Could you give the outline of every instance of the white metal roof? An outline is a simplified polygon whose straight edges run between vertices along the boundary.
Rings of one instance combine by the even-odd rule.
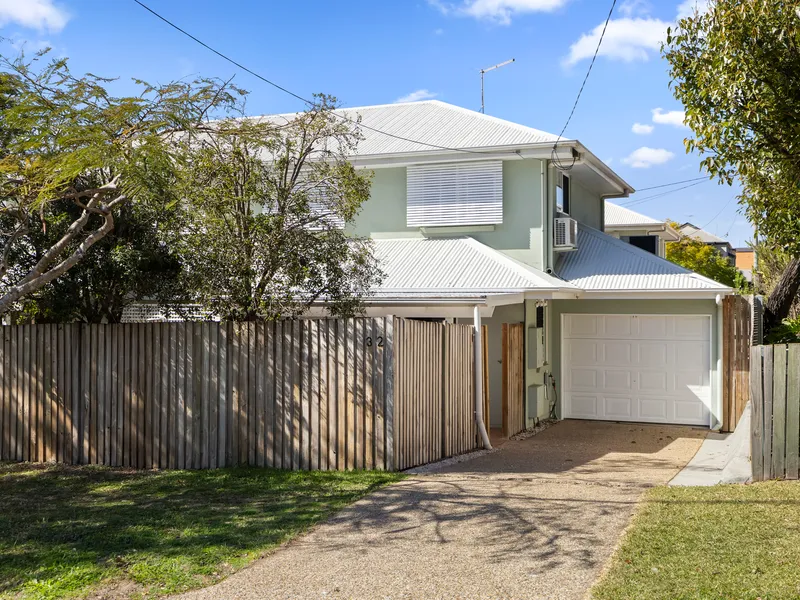
[[[639,291],[664,292],[697,291],[701,290],[726,292],[730,289],[721,284],[606,234],[583,225],[579,225],[576,251],[560,254],[556,271],[560,277],[587,291]]]
[[[729,244],[728,240],[723,239],[690,223],[684,223],[679,229],[681,234],[697,239],[707,244]]]
[[[364,139],[358,143],[358,155],[363,156],[435,151],[439,147],[453,149],[474,149],[487,147],[510,146],[554,142],[558,139],[556,135],[436,100],[337,109],[336,112],[354,120],[360,119]],[[293,114],[266,116],[276,121],[293,118]]]
[[[469,237],[439,238],[374,239],[375,254],[386,276],[380,286],[374,292],[374,298],[484,297],[494,295],[522,293],[528,291],[555,291],[576,289],[572,285],[519,262]]]
[[[605,225],[607,229],[615,226],[628,227],[640,225],[664,225],[665,221],[652,218],[606,200],[605,205]]]

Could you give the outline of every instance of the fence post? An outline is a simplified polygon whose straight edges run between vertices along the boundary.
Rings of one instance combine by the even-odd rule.
[[[751,464],[753,481],[760,481],[764,479],[763,464],[763,447],[762,438],[764,430],[763,409],[764,404],[763,389],[763,359],[761,346],[752,346],[751,351],[751,376],[750,380],[751,394]]]

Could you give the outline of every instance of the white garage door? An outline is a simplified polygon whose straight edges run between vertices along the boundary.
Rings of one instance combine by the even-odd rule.
[[[565,418],[687,424],[708,426],[711,402],[711,317],[699,315],[594,315],[568,314],[563,317],[562,332],[563,409]]]

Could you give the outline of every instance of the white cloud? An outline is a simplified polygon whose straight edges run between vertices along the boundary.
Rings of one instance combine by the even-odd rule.
[[[642,14],[647,14],[650,9],[650,4],[645,0],[627,0],[619,5],[619,12],[625,16],[630,17]]]
[[[444,34],[444,29],[440,28],[438,28],[434,30],[434,34],[438,36],[439,36]]]
[[[430,99],[437,97],[438,95],[437,93],[433,93],[426,89],[419,89],[395,100],[395,103],[413,102]]]
[[[509,25],[516,14],[539,12],[551,12],[566,5],[570,0],[463,0],[459,3],[449,2],[442,0],[428,0],[429,4],[445,15],[454,15],[467,16],[482,20],[486,20],[503,25]]]
[[[649,18],[626,18],[610,20],[598,55],[627,62],[648,60],[652,53],[657,53],[665,37],[666,31],[670,24],[662,20]],[[593,56],[603,29],[602,22],[589,33],[583,35],[574,43],[570,47],[569,54],[564,61],[567,66],[571,66],[582,60]]]
[[[654,123],[670,125],[677,127],[685,127],[684,121],[685,117],[684,111],[675,110],[671,111],[665,111],[659,107],[652,110],[652,119]]]
[[[58,32],[64,28],[69,19],[69,15],[61,8],[54,4],[52,0],[0,0],[0,28],[11,23],[27,28],[43,31]]]
[[[674,157],[675,154],[665,149],[657,149],[646,147],[639,148],[623,159],[622,162],[634,168],[648,168],[652,166],[666,163]]]
[[[712,0],[684,0],[677,8],[677,19],[693,16],[695,12],[702,13],[708,12]]]
[[[654,130],[654,126],[645,124],[637,123],[633,123],[632,130],[633,133],[639,135],[646,135],[650,134]]]
[[[619,11],[624,17],[610,20],[598,55],[627,62],[648,60],[652,55],[656,55],[660,49],[661,44],[666,38],[666,30],[672,23],[648,15],[650,6],[647,0],[628,0],[620,5]],[[593,57],[597,45],[605,23],[601,23],[590,32],[582,35],[576,42],[571,45],[569,54],[563,62],[568,66],[573,65],[581,60]],[[713,0],[683,0],[676,9],[675,21],[694,14],[696,10],[701,13],[707,13]]]

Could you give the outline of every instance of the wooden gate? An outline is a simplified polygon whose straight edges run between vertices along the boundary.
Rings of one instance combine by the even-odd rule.
[[[474,419],[474,370],[473,329],[469,325],[422,321],[396,318],[394,322],[394,415],[395,469],[402,470],[432,462],[479,447]]]
[[[524,390],[524,325],[520,323],[514,324],[503,323],[502,328],[502,423],[504,437],[509,437],[525,429]]]
[[[722,388],[723,402],[723,412],[722,427],[723,431],[733,431],[738,423],[749,397],[750,389],[750,347],[752,326],[751,325],[751,306],[746,297],[736,295],[724,297],[723,306],[723,384]]]

